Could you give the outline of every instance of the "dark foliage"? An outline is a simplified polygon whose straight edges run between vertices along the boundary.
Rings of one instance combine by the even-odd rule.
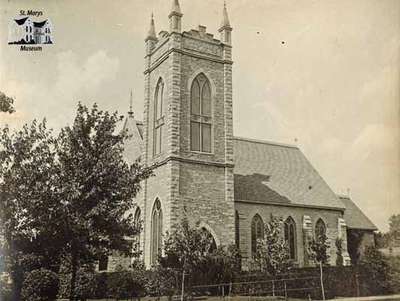
[[[58,289],[58,278],[57,274],[51,271],[44,269],[36,269],[28,272],[24,280],[21,295],[21,301],[51,301],[56,300]]]
[[[13,106],[14,100],[13,98],[9,97],[2,92],[0,90],[0,112],[7,112],[11,114],[11,113],[15,112],[15,110]]]

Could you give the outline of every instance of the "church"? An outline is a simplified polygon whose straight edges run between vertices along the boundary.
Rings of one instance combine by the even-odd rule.
[[[125,156],[129,163],[139,159],[143,165],[154,167],[155,176],[143,181],[141,190],[136,199],[135,218],[144,222],[138,244],[147,267],[155,264],[162,248],[164,234],[185,215],[192,224],[199,223],[200,227],[211,234],[216,246],[235,244],[239,247],[243,260],[243,267],[248,267],[256,247],[257,239],[263,236],[264,224],[269,221],[271,214],[282,218],[284,222],[283,233],[289,247],[290,257],[297,266],[302,267],[312,264],[307,260],[306,247],[310,238],[325,232],[330,244],[329,254],[331,264],[335,265],[336,255],[335,241],[342,238],[344,264],[351,264],[347,248],[347,234],[350,229],[347,217],[351,218],[352,229],[364,229],[366,245],[373,243],[373,232],[377,229],[372,223],[349,198],[337,196],[313,167],[297,146],[239,137],[233,135],[232,96],[232,28],[229,21],[227,9],[224,4],[218,38],[208,32],[205,26],[199,25],[197,29],[183,31],[181,27],[183,15],[178,0],[173,0],[169,17],[169,30],[156,33],[153,16],[145,42],[144,97],[144,121],[138,121],[130,110],[123,126],[129,137],[125,145]],[[346,214],[346,208],[350,205],[352,214]],[[108,270],[112,269],[109,257],[109,264],[104,266]]]

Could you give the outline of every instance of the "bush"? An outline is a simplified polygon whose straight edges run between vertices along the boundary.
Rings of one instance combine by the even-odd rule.
[[[6,274],[2,274],[0,277],[0,300],[3,301],[9,301],[13,300],[12,292],[12,288],[10,280],[8,275]]]
[[[362,288],[366,295],[374,295],[387,294],[391,292],[390,277],[391,268],[390,267],[387,259],[376,247],[370,246],[366,248],[363,258],[360,262],[360,273],[363,278],[363,284]]]
[[[59,280],[57,274],[49,270],[43,269],[36,269],[28,272],[23,282],[21,294],[22,300],[37,301],[51,301],[56,300],[57,295],[58,291]]]
[[[108,290],[108,296],[118,299],[124,299],[143,296],[145,295],[145,285],[146,281],[145,268],[142,263],[135,263],[131,270],[126,270],[122,267],[117,267],[115,272],[109,274],[107,282]]]

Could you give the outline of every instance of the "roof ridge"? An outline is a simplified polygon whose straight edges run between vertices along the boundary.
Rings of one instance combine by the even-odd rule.
[[[298,149],[300,148],[296,145],[289,144],[285,143],[275,142],[267,140],[262,140],[258,139],[235,136],[232,138],[235,140],[240,140],[244,141],[257,143],[261,144],[265,144],[279,146]]]

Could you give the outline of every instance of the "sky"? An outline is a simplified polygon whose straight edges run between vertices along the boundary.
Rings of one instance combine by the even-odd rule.
[[[388,219],[392,214],[400,213],[400,0],[227,0],[228,13],[233,30],[233,75],[234,135],[298,145],[332,189],[339,194],[350,194],[353,200],[383,232],[388,229]],[[138,119],[142,119],[144,92],[144,42],[152,11],[155,17],[156,31],[168,30],[168,16],[172,0],[114,0],[27,1],[0,0],[0,90],[15,99],[16,114],[0,114],[0,127],[6,124],[16,129],[35,118],[40,119],[46,118],[50,127],[57,129],[71,122],[78,100],[90,106],[96,101],[102,109],[126,113],[129,107],[129,93],[133,90],[133,109]],[[9,23],[18,16],[21,9],[43,11],[37,22],[49,17],[53,25],[54,44],[45,46],[41,52],[22,52],[17,45],[7,45]],[[199,24],[207,26],[207,31],[216,35],[222,16],[223,0],[180,0],[183,30],[195,29]]]

